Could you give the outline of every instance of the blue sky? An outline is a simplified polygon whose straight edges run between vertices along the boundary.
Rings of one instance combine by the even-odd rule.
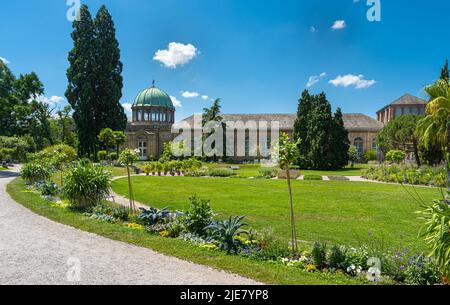
[[[319,80],[308,89],[315,93],[325,90],[333,107],[341,107],[345,113],[360,112],[375,116],[375,111],[407,92],[424,98],[423,86],[438,78],[443,63],[450,54],[448,17],[450,2],[445,0],[381,0],[381,22],[369,22],[366,17],[367,9],[366,0],[304,0],[91,0],[81,0],[82,4],[87,4],[94,16],[101,4],[106,4],[114,18],[124,66],[124,84],[122,104],[131,103],[139,91],[150,86],[154,78],[157,85],[181,103],[182,107],[177,108],[177,119],[181,119],[210,105],[212,98],[222,98],[223,113],[291,113],[296,111],[298,97],[310,81]],[[61,106],[67,82],[65,74],[68,66],[67,55],[72,46],[70,35],[72,28],[66,17],[67,9],[66,0],[20,1],[6,0],[1,3],[0,36],[0,57],[7,60],[15,74],[36,71],[44,83],[46,97]],[[198,97],[185,98],[182,93],[188,91],[184,96],[195,96],[198,92]]]

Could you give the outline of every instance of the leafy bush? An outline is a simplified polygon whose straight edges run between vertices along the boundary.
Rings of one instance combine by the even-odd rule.
[[[398,164],[402,163],[405,159],[406,157],[406,153],[400,150],[390,150],[386,155],[386,160],[390,162]]]
[[[322,176],[318,175],[305,175],[304,178],[304,180],[310,180],[321,181],[323,180]]]
[[[229,169],[221,168],[213,168],[208,171],[208,175],[212,177],[228,177],[235,176],[236,174],[236,173]]]
[[[346,270],[348,266],[347,264],[346,249],[337,245],[334,245],[331,249],[328,259],[328,264],[330,268],[337,270]]]
[[[142,167],[142,171],[147,175],[148,175],[154,171],[154,163],[150,162],[151,163],[147,163]]]
[[[116,152],[112,152],[108,155],[108,159],[111,161],[117,161],[118,159],[118,154]]]
[[[208,200],[200,199],[195,195],[189,198],[190,202],[190,207],[183,217],[183,221],[184,225],[189,232],[202,236],[205,234],[205,228],[211,224],[215,215],[210,205],[210,201]]]
[[[57,196],[60,192],[60,190],[58,186],[54,183],[50,181],[43,181],[36,183],[35,188],[44,196]]]
[[[248,225],[242,221],[246,216],[234,216],[236,217],[231,217],[227,220],[215,222],[206,228],[210,231],[210,236],[219,242],[220,244],[219,248],[222,250],[227,251],[227,254],[231,254],[231,252],[238,253],[239,249],[242,245],[242,242],[237,237],[238,235],[248,233],[241,228]]]
[[[208,169],[206,168],[202,169],[194,170],[187,172],[185,172],[185,176],[190,177],[203,177],[208,176]]]
[[[281,241],[276,240],[272,242],[265,247],[260,249],[260,251],[256,251],[252,252],[251,257],[252,258],[259,261],[276,261],[282,258],[292,257],[292,253],[287,244]]]
[[[435,263],[428,259],[426,259],[422,256],[418,256],[420,257],[412,258],[409,262],[409,266],[405,273],[406,283],[410,284],[421,285],[434,285],[440,283],[440,278],[439,271]]]
[[[419,212],[421,217],[424,222],[424,227],[421,233],[430,247],[432,256],[436,258],[438,264],[445,276],[450,276],[450,205],[444,201],[434,201],[432,204],[423,206],[423,211]]]
[[[276,168],[266,167],[262,167],[259,171],[260,176],[266,178],[273,178],[277,177],[278,173],[278,170]]]
[[[364,153],[364,159],[366,162],[375,161],[377,158],[377,152],[374,150],[369,150]]]
[[[66,179],[63,191],[73,208],[80,210],[85,210],[93,207],[101,203],[110,193],[110,185],[111,177],[109,172],[105,171],[102,167],[93,165],[93,164],[85,162],[79,162],[78,164],[70,168],[67,172]]]
[[[63,154],[65,157],[65,162],[71,162],[77,159],[77,152],[73,147],[63,144],[58,144],[60,145],[56,145],[48,147],[43,151],[46,155],[47,158],[51,158],[56,154]]]
[[[326,267],[327,263],[326,262],[327,251],[327,247],[326,243],[322,243],[316,242],[312,250],[312,259],[314,263],[314,264],[318,269],[322,269]]]
[[[108,154],[107,151],[102,150],[97,152],[97,157],[99,161],[105,161]]]
[[[28,136],[20,137],[10,137],[0,136],[0,161],[11,161],[12,159],[20,161],[24,161],[26,159],[27,153],[32,153],[35,149],[35,143],[32,137]]]
[[[148,209],[142,208],[140,208],[141,212],[142,212],[139,216],[139,218],[140,222],[147,226],[151,226],[156,224],[161,223],[168,219],[170,215],[170,211],[166,208],[164,208],[160,210],[153,208]]]
[[[41,181],[45,181],[49,179],[51,174],[51,172],[48,166],[47,165],[39,164],[32,162],[34,163],[28,163],[24,165],[21,169],[21,175],[22,177],[27,183],[34,184]]]
[[[129,220],[129,209],[124,207],[120,207],[113,209],[112,214],[112,215],[114,218],[124,222]]]

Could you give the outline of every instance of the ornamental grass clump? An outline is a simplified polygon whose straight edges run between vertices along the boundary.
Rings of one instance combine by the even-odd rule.
[[[50,178],[51,172],[49,167],[45,165],[32,162],[33,163],[28,163],[23,166],[20,173],[21,173],[21,177],[29,184],[33,184],[33,185],[39,182],[48,180]]]
[[[92,163],[81,162],[68,169],[66,176],[66,181],[63,190],[64,194],[71,204],[72,207],[78,210],[86,210],[100,204],[105,199],[109,196],[111,177],[109,172],[105,171],[102,167],[93,165]]]

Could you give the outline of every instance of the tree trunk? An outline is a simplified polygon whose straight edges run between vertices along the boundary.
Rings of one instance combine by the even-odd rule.
[[[290,200],[290,211],[291,217],[290,215],[291,223],[292,243],[292,251],[294,255],[298,252],[298,247],[296,231],[295,221],[293,204],[292,185],[291,187],[290,171],[288,166],[286,170],[286,175],[288,183],[289,194]]]
[[[133,192],[132,189],[131,178],[129,166],[127,166],[128,181],[129,191],[130,205],[130,209],[131,213],[133,213],[135,212],[135,208]]]

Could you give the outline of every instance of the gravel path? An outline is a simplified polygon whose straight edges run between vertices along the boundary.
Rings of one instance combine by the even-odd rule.
[[[17,174],[12,171],[0,171],[0,284],[48,284],[53,285],[82,284],[109,284],[130,285],[137,284],[212,285],[217,284],[232,285],[259,284],[251,280],[163,255],[147,249],[116,241],[105,238],[56,223],[33,213],[13,201],[6,193],[6,186]]]

